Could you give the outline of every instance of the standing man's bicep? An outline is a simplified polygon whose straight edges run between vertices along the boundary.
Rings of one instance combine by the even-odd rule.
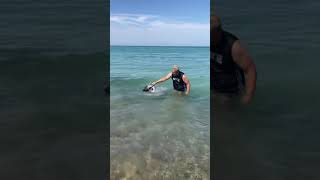
[[[250,67],[254,65],[253,61],[249,54],[245,48],[241,46],[240,42],[239,40],[235,42],[232,47],[232,56],[236,64],[238,64],[241,69],[245,72],[247,72]]]
[[[186,75],[183,75],[182,80],[183,78],[183,80],[186,84],[190,84],[190,82]]]

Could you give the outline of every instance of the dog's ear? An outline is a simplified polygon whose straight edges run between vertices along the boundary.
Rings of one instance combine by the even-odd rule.
[[[142,91],[148,91],[148,87],[146,86],[145,86]]]

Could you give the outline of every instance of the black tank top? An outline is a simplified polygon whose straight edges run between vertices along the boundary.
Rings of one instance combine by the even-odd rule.
[[[238,94],[242,91],[245,84],[245,80],[243,71],[240,68],[234,61],[232,55],[232,47],[234,43],[238,38],[229,32],[223,31],[223,35],[221,40],[219,44],[215,47],[211,46],[211,54],[210,58],[211,64],[210,70],[211,74],[211,82],[212,88],[215,92],[224,93]]]
[[[186,85],[182,78],[184,74],[184,73],[180,71],[176,74],[173,74],[173,72],[171,77],[173,82],[173,88],[178,91],[185,91]]]

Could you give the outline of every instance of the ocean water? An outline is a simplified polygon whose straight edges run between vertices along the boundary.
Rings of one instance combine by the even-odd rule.
[[[106,169],[108,149],[106,145],[106,128],[108,120],[108,102],[103,90],[104,81],[108,79],[107,46],[107,22],[108,18],[106,2],[98,0],[73,0],[69,1],[57,0],[36,1],[32,0],[21,1],[17,0],[1,1],[0,12],[0,101],[0,179],[28,179],[39,180],[44,179],[48,180],[63,179],[106,179]]]
[[[110,53],[110,121],[110,167],[111,179],[115,180],[123,178],[132,179],[209,179],[210,123],[210,116],[209,47],[158,47],[126,46],[112,46]],[[149,83],[156,80],[170,72],[172,64],[178,64],[180,68],[188,77],[191,83],[191,92],[189,96],[181,96],[173,93],[171,79],[164,83],[157,85],[155,93],[142,92],[143,87]]]
[[[216,179],[242,179],[247,178],[272,180],[293,179],[319,179],[320,155],[319,139],[320,135],[319,130],[320,84],[318,79],[319,75],[319,61],[318,54],[320,47],[320,26],[319,15],[320,1],[299,1],[295,0],[289,1],[282,0],[260,1],[251,1],[221,0],[215,2],[214,12],[222,18],[225,29],[237,35],[250,52],[256,64],[258,75],[256,97],[250,106],[244,107],[235,104],[223,105],[218,102],[213,102],[213,122],[215,135],[213,139],[215,159],[214,163]]]

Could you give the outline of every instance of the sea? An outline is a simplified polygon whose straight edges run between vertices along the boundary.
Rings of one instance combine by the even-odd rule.
[[[44,0],[40,1],[28,0],[23,1],[17,0],[3,0],[0,7],[0,118],[0,179],[28,179],[39,180],[74,179],[78,180],[85,179],[106,179],[107,175],[108,156],[107,127],[109,121],[108,108],[108,97],[104,92],[104,84],[109,78],[108,45],[108,15],[107,2],[100,0]]]
[[[209,47],[149,46],[111,46],[110,53],[110,164],[110,178],[114,180],[123,178],[128,179],[204,179],[209,179],[210,159],[210,76]],[[141,91],[145,86],[152,82],[157,80],[171,72],[173,64],[177,64],[189,79],[191,84],[190,96],[180,95],[174,93],[171,79],[156,86],[156,91],[152,93]]]
[[[320,2],[308,0],[304,1],[290,0],[250,1],[218,0],[213,3],[213,12],[221,18],[224,29],[236,35],[247,49],[256,64],[258,76],[256,94],[252,103],[246,107],[235,103],[224,104],[218,101],[213,100],[212,106],[213,110],[213,143],[214,174],[215,179],[251,179],[272,180],[295,179],[319,179],[320,155],[319,140],[320,136],[319,125],[320,90],[319,71],[320,27],[319,14]]]
[[[110,149],[110,178],[115,179],[125,178],[141,179],[209,179],[209,176],[218,179],[244,179],[249,178],[267,180],[301,179],[320,180],[319,113],[320,102],[319,63],[318,57],[320,46],[320,2],[313,0],[283,0],[255,1],[217,0],[212,3],[215,12],[221,17],[224,28],[238,36],[251,55],[257,67],[258,76],[256,96],[248,107],[235,103],[209,102],[209,47],[139,47],[113,46],[108,50],[108,3],[103,0],[48,0],[44,1],[24,0],[6,0],[1,2],[0,11],[0,140],[0,179],[32,179],[36,180],[73,179],[107,179],[108,158]],[[157,93],[151,94],[141,92],[144,86],[170,72],[172,64],[178,64],[190,79],[192,91],[188,97],[172,94],[172,85],[170,81],[157,85]],[[104,83],[108,84],[110,70],[110,139],[108,138],[109,108],[109,95],[104,93],[103,88]],[[214,168],[214,175],[209,174],[209,168]],[[109,51],[111,56],[109,70]],[[213,163],[209,165],[210,157]]]

